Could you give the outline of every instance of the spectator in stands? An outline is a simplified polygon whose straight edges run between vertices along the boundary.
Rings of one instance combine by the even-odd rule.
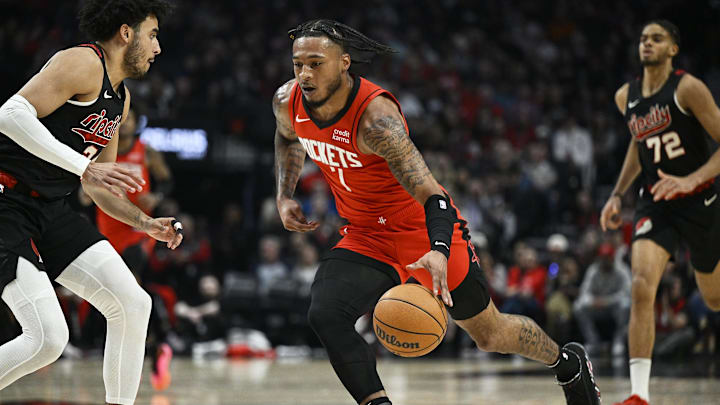
[[[617,356],[624,354],[624,344],[629,316],[630,303],[631,275],[630,269],[623,264],[614,260],[614,247],[609,243],[602,243],[598,249],[598,258],[587,269],[580,288],[580,294],[574,305],[574,311],[589,352],[598,352],[601,341],[601,337],[598,330],[597,322],[613,321],[612,337],[612,355]]]
[[[548,273],[550,277],[548,298],[546,304],[546,312],[547,322],[545,329],[551,337],[559,341],[566,341],[571,340],[571,335],[573,316],[573,304],[577,298],[579,293],[579,267],[577,261],[570,256],[565,256],[558,261],[549,263]]]
[[[266,235],[261,238],[260,243],[260,252],[259,250],[260,261],[256,266],[254,271],[257,277],[259,283],[258,288],[261,296],[267,295],[274,282],[287,276],[289,272],[286,264],[282,261],[280,256],[282,247],[281,239],[273,235]]]
[[[200,277],[198,284],[191,286],[198,292],[187,299],[180,299],[175,306],[174,310],[178,320],[178,325],[177,329],[179,337],[186,343],[191,344],[193,348],[193,354],[205,354],[211,351],[221,351],[224,346],[222,342],[225,336],[226,329],[219,298],[220,286],[218,279],[213,275],[207,274]],[[207,342],[215,342],[209,346]]]
[[[675,356],[679,358],[688,354],[692,349],[696,334],[690,323],[686,296],[681,278],[669,270],[661,281],[656,302],[656,341],[653,354],[657,357]],[[675,266],[671,261],[668,266]]]
[[[299,250],[299,257],[295,266],[293,267],[291,275],[299,284],[299,295],[305,297],[309,297],[310,293],[310,288],[314,279],[317,270],[319,266],[318,255],[318,250],[313,244],[304,244]]]
[[[536,250],[522,242],[518,242],[515,249],[516,265],[510,268],[508,275],[506,298],[502,307],[502,312],[506,313],[521,314],[542,322],[542,318],[545,301],[547,274],[547,269],[539,264],[537,256]]]

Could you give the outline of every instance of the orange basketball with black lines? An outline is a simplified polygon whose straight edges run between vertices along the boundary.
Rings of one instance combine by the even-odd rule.
[[[441,300],[429,290],[421,285],[415,284],[405,284],[394,287],[386,292],[379,300],[375,307],[373,318],[374,331],[378,339],[386,349],[399,356],[406,357],[419,357],[431,352],[440,344],[446,333],[448,317],[445,307]]]

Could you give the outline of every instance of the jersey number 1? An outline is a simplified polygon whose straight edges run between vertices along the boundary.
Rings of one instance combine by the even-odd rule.
[[[352,192],[352,191],[345,182],[344,176],[343,173],[343,169],[339,168],[337,168],[338,173],[340,182],[348,192]],[[331,171],[334,172],[336,171],[336,168],[331,166]]]
[[[679,134],[675,131],[666,133],[661,136],[657,136],[646,139],[646,145],[649,149],[653,149],[653,160],[657,165],[661,160],[661,148],[663,144],[669,160],[676,158],[685,154],[685,150],[681,145]]]

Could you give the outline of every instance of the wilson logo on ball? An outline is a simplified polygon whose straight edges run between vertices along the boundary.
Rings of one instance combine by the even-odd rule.
[[[383,340],[390,345],[400,348],[407,349],[419,349],[420,347],[419,343],[415,342],[415,343],[402,342],[398,341],[396,336],[388,333],[379,326],[376,325],[376,335],[382,340]]]

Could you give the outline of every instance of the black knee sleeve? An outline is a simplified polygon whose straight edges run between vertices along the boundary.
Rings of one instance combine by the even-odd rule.
[[[359,317],[371,310],[381,295],[398,282],[383,269],[377,269],[385,266],[395,273],[390,266],[379,262],[375,263],[369,261],[374,260],[349,251],[346,260],[332,259],[324,260],[321,264],[312,287],[312,301],[308,314],[309,323],[328,352],[329,359],[336,373],[347,390],[358,403],[371,395],[384,389],[376,370],[375,353],[355,329],[355,323]]]
[[[321,304],[313,303],[308,314],[310,324],[327,351],[329,359],[336,373],[345,387],[358,403],[374,393],[384,389],[376,370],[375,354],[365,340],[357,332],[354,327],[355,321],[350,319],[339,309],[323,308]]]

